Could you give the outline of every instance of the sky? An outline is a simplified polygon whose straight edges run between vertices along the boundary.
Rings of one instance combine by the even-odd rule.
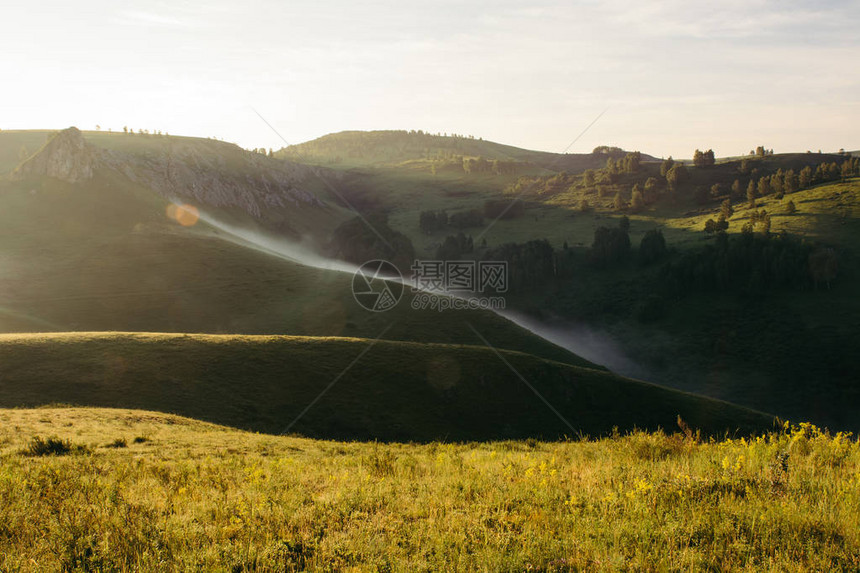
[[[2,2],[0,12],[0,129],[130,128],[223,139],[247,147],[278,148],[342,130],[409,129],[470,135],[521,147],[554,152],[589,152],[598,145],[613,145],[658,156],[691,157],[694,149],[713,149],[719,157],[743,154],[761,144],[778,152],[860,149],[860,1],[724,0],[719,2],[659,1],[509,1],[309,0],[224,2],[84,0],[80,2]],[[596,117],[594,125],[573,142]]]

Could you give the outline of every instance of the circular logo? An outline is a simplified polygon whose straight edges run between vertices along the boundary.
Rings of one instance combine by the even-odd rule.
[[[361,265],[353,276],[352,285],[352,290],[355,300],[365,309],[376,312],[384,312],[396,306],[402,296],[404,288],[402,276],[396,266],[386,260],[372,260]]]

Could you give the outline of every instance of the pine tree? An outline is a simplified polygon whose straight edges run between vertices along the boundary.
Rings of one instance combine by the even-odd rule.
[[[720,214],[723,218],[727,220],[733,216],[734,211],[731,205],[731,199],[725,199],[721,204]]]
[[[746,194],[748,202],[748,207],[753,210],[756,206],[756,202],[755,200],[757,195],[755,183],[751,179],[748,185]]]
[[[806,166],[800,171],[799,178],[799,185],[800,189],[804,189],[809,188],[812,183],[813,179],[813,175],[811,167]]]

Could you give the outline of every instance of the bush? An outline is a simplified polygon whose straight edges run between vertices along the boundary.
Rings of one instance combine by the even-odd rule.
[[[29,445],[22,451],[23,455],[32,457],[47,456],[55,456],[71,454],[78,454],[89,453],[89,449],[86,446],[73,444],[67,440],[61,440],[55,437],[51,437],[46,439],[36,436],[31,441]]]
[[[106,445],[105,447],[110,448],[125,448],[127,447],[127,443],[125,439],[123,438],[117,438],[112,442]]]

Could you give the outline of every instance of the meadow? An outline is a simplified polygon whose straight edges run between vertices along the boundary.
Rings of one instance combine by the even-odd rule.
[[[683,571],[857,571],[860,562],[860,445],[853,436],[827,434],[808,424],[786,425],[774,432],[745,438],[700,440],[693,431],[618,434],[597,440],[417,444],[325,441],[249,433],[175,416],[145,411],[56,407],[0,410],[0,571],[194,571]]]

